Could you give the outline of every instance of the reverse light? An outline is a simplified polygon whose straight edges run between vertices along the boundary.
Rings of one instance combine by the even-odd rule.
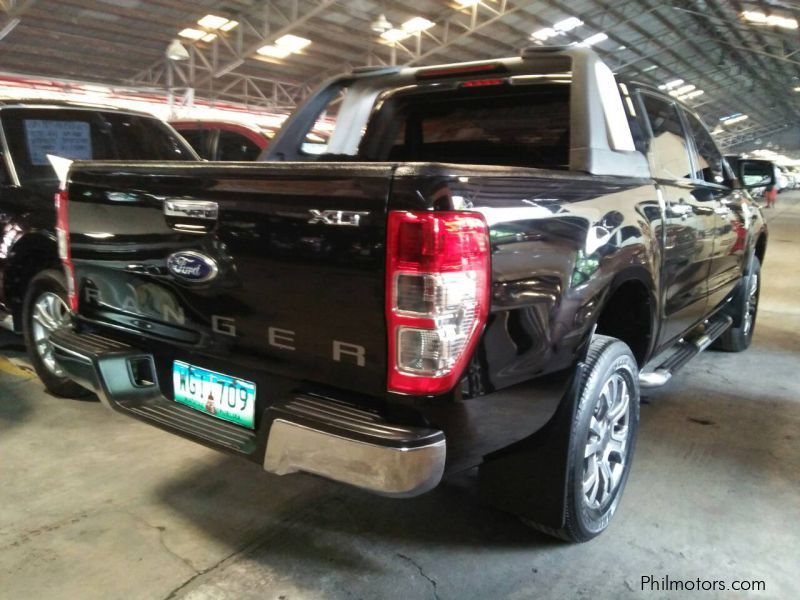
[[[75,273],[74,267],[71,256],[68,216],[68,194],[66,190],[60,190],[55,194],[56,218],[56,232],[58,252],[64,270],[67,286],[69,308],[72,312],[76,312],[78,307],[78,300]]]
[[[468,212],[417,212],[393,211],[389,213],[387,233],[387,264],[386,305],[388,333],[388,391],[407,394],[432,395],[444,393],[453,388],[461,376],[477,343],[488,315],[489,299],[489,240],[487,224],[480,214]]]

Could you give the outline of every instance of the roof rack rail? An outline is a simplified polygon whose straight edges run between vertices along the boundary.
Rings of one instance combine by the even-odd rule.
[[[402,68],[398,66],[376,65],[378,66],[359,66],[351,69],[351,74],[355,75],[372,74],[390,74],[399,72]]]

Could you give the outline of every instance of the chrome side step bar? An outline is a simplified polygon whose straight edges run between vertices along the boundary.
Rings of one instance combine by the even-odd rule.
[[[702,331],[694,339],[681,339],[671,348],[667,350],[668,357],[654,369],[650,370],[645,366],[639,376],[640,388],[649,389],[660,387],[666,384],[676,372],[701,352],[705,350],[732,325],[733,321],[730,316],[719,316],[704,322]]]

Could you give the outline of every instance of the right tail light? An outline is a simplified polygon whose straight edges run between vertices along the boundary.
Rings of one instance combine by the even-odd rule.
[[[453,388],[461,376],[477,343],[486,321],[489,309],[490,253],[488,227],[481,214],[469,212],[425,212],[391,211],[388,217],[386,302],[388,334],[388,391],[419,395],[434,395],[444,393]]]

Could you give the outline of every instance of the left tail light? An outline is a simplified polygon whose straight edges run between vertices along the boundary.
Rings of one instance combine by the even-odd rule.
[[[453,388],[461,376],[474,350],[487,319],[489,307],[489,238],[487,224],[480,214],[468,212],[425,212],[391,211],[388,215],[386,305],[388,336],[388,391],[419,395],[443,394]]]
[[[68,216],[68,194],[66,190],[60,190],[55,195],[56,217],[56,232],[59,257],[63,265],[67,286],[69,304],[71,311],[76,312],[78,308],[78,300],[74,266],[72,261],[70,245],[70,238]]]

